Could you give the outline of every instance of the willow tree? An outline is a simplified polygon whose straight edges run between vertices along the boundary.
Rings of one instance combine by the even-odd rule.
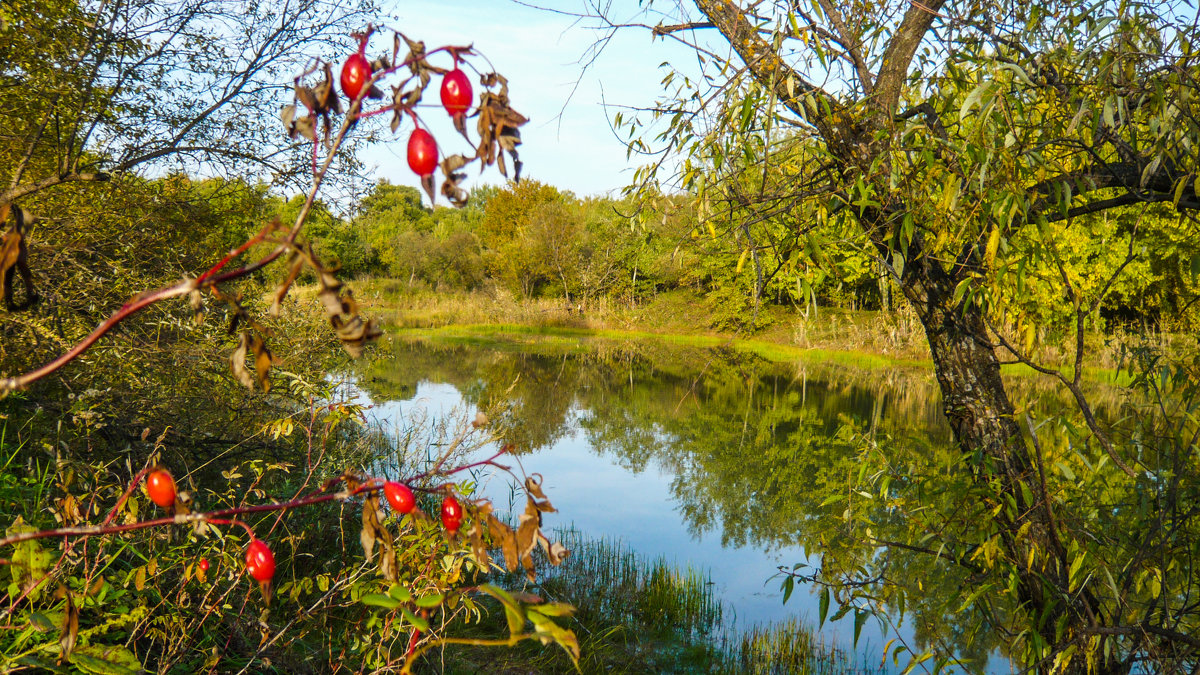
[[[1195,667],[1200,654],[1193,566],[1195,497],[1177,481],[1195,472],[1195,438],[1177,445],[1170,474],[1164,473],[1153,445],[1128,443],[1098,422],[1083,385],[1086,322],[1123,271],[1139,256],[1146,218],[1179,217],[1180,227],[1195,229],[1198,178],[1197,25],[1182,2],[953,0],[762,1],[695,0],[696,12],[680,3],[654,3],[658,25],[641,24],[656,36],[694,48],[704,76],[667,75],[672,94],[644,122],[656,139],[635,141],[635,150],[678,152],[678,173],[665,161],[638,176],[652,186],[669,175],[697,196],[702,214],[721,214],[755,259],[765,246],[784,247],[783,258],[810,256],[831,242],[818,233],[831,222],[854,228],[854,236],[887,270],[924,327],[963,473],[972,478],[981,509],[957,502],[987,524],[968,535],[952,528],[956,515],[923,516],[908,540],[888,543],[866,531],[878,556],[863,564],[876,565],[894,551],[916,552],[973,572],[963,607],[985,604],[985,628],[1006,635],[1023,665],[1037,670],[1126,672],[1142,659]],[[1039,434],[1027,434],[1000,375],[1003,360],[1023,360],[1065,388],[1086,424],[1067,452],[1087,469],[1064,477],[1047,464]],[[1071,354],[1060,363],[1038,361],[1036,323],[1013,291],[1040,293],[1063,312]],[[1090,545],[1118,529],[1113,514],[1135,512],[1139,496],[1170,504],[1180,521],[1146,516],[1119,546],[1089,551]],[[793,236],[768,242],[755,238],[757,224],[788,222]],[[1079,256],[1078,239],[1117,257],[1107,266]],[[877,498],[895,505],[902,482],[881,485]],[[621,26],[609,9],[595,12],[611,30]],[[1141,545],[1164,554],[1152,565],[1138,552]],[[1143,593],[1148,576],[1171,581]],[[857,594],[864,608],[873,598]]]

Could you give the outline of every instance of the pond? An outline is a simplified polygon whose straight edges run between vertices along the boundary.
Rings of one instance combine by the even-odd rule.
[[[804,550],[801,530],[819,509],[830,489],[815,478],[811,463],[832,454],[853,452],[844,430],[935,447],[950,443],[931,369],[920,367],[864,370],[828,362],[778,362],[731,348],[695,348],[651,340],[626,341],[526,335],[483,339],[394,339],[356,372],[356,385],[371,402],[380,425],[397,425],[409,415],[443,416],[506,401],[506,412],[493,421],[516,446],[524,472],[543,474],[545,491],[558,509],[546,525],[572,526],[588,537],[619,540],[640,554],[707,571],[725,610],[726,629],[733,631],[797,617],[816,628],[819,598],[811,589],[798,587],[785,605],[777,571],[797,564],[820,565],[819,552]],[[863,666],[878,669],[883,643],[896,636],[872,620],[865,625],[856,649],[851,649],[853,614],[823,626],[821,638],[856,653]],[[987,672],[1009,672],[1008,660],[990,651],[994,645],[977,644],[961,648],[989,661]],[[506,481],[498,478],[480,487],[503,511],[514,494]],[[910,644],[938,629],[905,621],[898,636]]]

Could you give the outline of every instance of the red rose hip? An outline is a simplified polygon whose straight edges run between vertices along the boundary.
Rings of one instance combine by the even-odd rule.
[[[358,99],[364,88],[371,78],[372,72],[370,63],[362,53],[354,53],[346,60],[341,71],[340,80],[342,91],[350,101]]]
[[[407,160],[410,167],[415,173],[422,177],[431,175],[438,165],[438,155],[436,142],[431,134],[426,129],[418,128],[411,133],[407,148]]]
[[[463,114],[468,110],[472,102],[473,95],[470,80],[462,70],[456,68],[446,74],[443,79],[440,91],[441,102],[447,113],[453,116]]]
[[[402,514],[408,514],[415,508],[415,501],[413,493],[405,484],[389,481],[385,483],[383,490],[388,502],[395,511]]]
[[[275,563],[273,555],[266,543],[261,540],[255,539],[250,542],[246,552],[245,561],[247,570],[253,578],[261,582],[272,580],[275,570]]]
[[[456,532],[460,527],[463,515],[462,504],[453,496],[446,496],[442,503],[441,510],[441,519],[446,530],[452,534]]]
[[[174,505],[176,498],[176,486],[170,473],[164,469],[159,469],[150,473],[146,479],[146,491],[150,499],[161,508],[168,509]]]

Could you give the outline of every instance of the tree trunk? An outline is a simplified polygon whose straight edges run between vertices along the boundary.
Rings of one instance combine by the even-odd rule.
[[[915,261],[904,276],[901,289],[918,314],[925,330],[942,396],[943,411],[951,427],[956,444],[963,453],[978,485],[995,487],[993,508],[1010,501],[1016,508],[1004,507],[995,518],[1007,564],[1018,571],[1018,599],[1028,617],[1044,617],[1039,632],[1047,644],[1063,643],[1054,635],[1057,622],[1068,613],[1067,626],[1080,629],[1095,624],[1095,600],[1087,595],[1067,596],[1069,559],[1058,538],[1058,526],[1043,490],[1038,466],[1025,441],[1000,374],[1000,364],[990,340],[982,311],[977,305],[952,302],[957,280],[944,272],[936,261]],[[1044,570],[1030,570],[1025,564],[1031,545],[1055,560]],[[1128,672],[1118,661],[1102,664],[1093,672],[1111,674]],[[1086,673],[1084,658],[1078,657],[1058,673]],[[1035,672],[1049,672],[1052,660],[1039,664]],[[1027,523],[1032,524],[1020,539],[1017,532]],[[1027,502],[1026,495],[1032,495],[1034,503]]]

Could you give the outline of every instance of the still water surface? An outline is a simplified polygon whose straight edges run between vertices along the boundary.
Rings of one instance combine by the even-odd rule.
[[[796,616],[817,624],[818,599],[811,589],[799,588],[784,605],[777,570],[801,562],[819,565],[819,550],[810,557],[798,541],[797,526],[814,512],[825,494],[806,475],[806,459],[851,447],[838,433],[850,423],[865,434],[883,434],[907,442],[944,446],[950,437],[941,415],[931,372],[923,370],[861,370],[824,363],[780,363],[728,349],[677,347],[661,343],[525,338],[507,340],[465,341],[393,340],[391,351],[375,357],[357,376],[357,385],[376,407],[373,411],[382,425],[397,425],[412,415],[442,417],[506,400],[509,411],[494,420],[521,449],[520,461],[526,473],[542,473],[546,492],[560,512],[548,517],[547,527],[572,525],[588,537],[620,539],[637,553],[708,571],[725,608],[727,629],[738,630]],[[895,635],[869,620],[857,645],[863,664],[878,667],[881,646]],[[853,631],[853,614],[822,629],[822,638],[849,648]],[[503,476],[483,484],[483,492],[503,510],[513,492]],[[1005,660],[992,657],[989,672],[1008,672]],[[898,636],[912,645],[914,627],[902,624]]]

